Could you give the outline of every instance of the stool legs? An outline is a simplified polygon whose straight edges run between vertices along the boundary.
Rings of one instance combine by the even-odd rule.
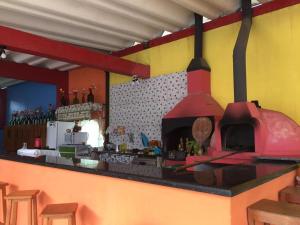
[[[32,222],[33,212],[32,213],[33,205],[31,199],[29,202],[28,200],[28,224],[32,224],[33,220]]]
[[[248,215],[247,217],[248,225],[271,225],[267,223],[265,223],[258,221],[257,220],[251,211],[248,209]]]
[[[47,225],[52,225],[52,221],[58,219],[64,219],[67,224],[70,225],[76,225],[76,211],[78,207],[78,203],[63,203],[59,204],[48,204],[43,210],[41,214],[41,216],[43,220],[44,223],[46,218]]]
[[[37,200],[35,196],[32,200],[32,213],[33,221],[33,225],[38,225],[37,218]]]
[[[6,196],[6,188],[5,187],[0,190],[2,190],[1,197],[3,209],[3,215],[2,213],[3,217],[3,221],[5,224],[5,219],[7,207],[6,200],[5,202],[4,196]]]
[[[7,207],[5,221],[5,225],[16,225],[17,223],[18,200],[7,200]],[[28,202],[28,224],[31,225],[38,225],[37,220],[37,200],[35,196],[33,199],[30,199],[26,202]]]
[[[8,202],[7,200],[7,206],[8,206],[7,208],[5,221],[5,225],[16,225],[17,219],[17,212],[18,204],[17,202],[13,200],[9,200]]]
[[[7,207],[5,221],[5,225],[10,225],[11,215],[12,206],[12,202],[13,201],[9,200],[7,202]]]
[[[76,225],[76,216],[74,214],[72,217],[72,225]]]
[[[51,225],[53,224],[53,219],[51,218],[42,218],[42,225]],[[68,225],[76,225],[76,222],[75,215],[71,217],[68,217]],[[46,224],[45,223],[46,221]]]
[[[52,225],[52,219],[50,218],[42,218],[42,225]],[[46,222],[46,223],[45,224],[45,222]]]
[[[251,215],[248,211],[248,218],[247,216],[248,225],[255,225],[255,221],[252,215],[252,213]]]
[[[248,216],[248,225],[270,225],[270,224],[257,221],[256,222],[253,218],[249,218]]]
[[[12,205],[11,220],[11,225],[16,225],[17,221],[17,213],[18,203],[14,200],[12,201]]]
[[[68,225],[76,225],[76,219],[74,214],[73,216],[69,217],[68,220]]]

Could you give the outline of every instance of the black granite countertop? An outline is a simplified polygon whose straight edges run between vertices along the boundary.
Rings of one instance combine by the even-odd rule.
[[[58,158],[58,160],[46,162],[45,158],[39,159],[10,155],[0,154],[0,159],[56,168],[65,169],[80,172],[131,180],[172,187],[196,191],[231,197],[251,189],[298,168],[298,164],[294,162],[262,161],[257,161],[246,164],[233,165],[212,163],[198,166],[192,171],[175,172],[173,168],[162,168],[162,178],[156,178],[109,171],[106,166],[97,166],[97,168],[90,168],[90,165],[86,165],[75,163],[69,160],[62,160],[65,158]]]

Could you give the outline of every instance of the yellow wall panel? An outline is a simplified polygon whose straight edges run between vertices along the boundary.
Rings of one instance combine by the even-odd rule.
[[[300,123],[300,105],[296,98],[300,95],[300,69],[299,65],[300,53],[300,27],[299,23],[300,19],[300,4],[292,7],[287,8],[271,13],[260,16],[255,18],[248,48],[247,72],[248,86],[248,100],[258,99],[263,107],[276,110],[281,111],[293,118]]]
[[[300,4],[259,16],[253,18],[253,24],[247,50],[247,84],[248,100],[259,100],[262,107],[277,110],[285,113],[300,123],[300,101],[296,101],[300,94]],[[228,103],[233,101],[233,73],[232,54],[234,45],[240,26],[240,22],[208,31],[204,33],[204,57],[208,62],[212,70],[211,76],[212,82],[212,94],[223,107]],[[193,36],[152,48],[124,57],[131,60],[151,65],[151,76],[155,76],[165,74],[182,71],[186,69],[193,55],[193,47],[194,43]],[[112,85],[128,81],[130,78],[118,75],[112,75],[111,81]]]
[[[168,74],[172,73],[186,70],[187,67],[193,55],[193,51],[194,41],[192,35],[191,37],[185,38],[159,46],[151,48],[123,57],[123,58],[137,62],[151,65],[151,75],[152,77],[164,74]],[[132,79],[125,76],[122,76],[112,73],[110,81],[112,85],[119,84],[130,80]]]
[[[231,25],[222,27],[209,31],[204,34],[204,50],[203,54],[211,68],[211,86],[212,94],[217,101],[224,107],[229,103],[233,101],[233,64],[232,55],[234,46],[240,26],[240,22]]]
[[[116,73],[111,73],[110,78],[110,84],[112,85],[116,85],[124,83],[129,82],[131,81],[131,77],[123,75],[115,74]]]
[[[187,66],[188,66],[193,55],[193,51],[194,41],[193,37],[188,37],[177,41],[168,43],[163,45],[159,47],[150,48],[149,50],[151,61],[154,66],[151,69],[151,76],[157,76],[163,74],[168,74],[172,73],[186,70]]]

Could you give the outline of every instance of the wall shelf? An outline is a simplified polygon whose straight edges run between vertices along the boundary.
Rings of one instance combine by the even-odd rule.
[[[102,115],[103,109],[103,105],[98,103],[85,103],[81,104],[77,104],[68,106],[59,107],[56,111],[56,117],[58,121],[66,121],[85,120],[98,119],[103,116]]]

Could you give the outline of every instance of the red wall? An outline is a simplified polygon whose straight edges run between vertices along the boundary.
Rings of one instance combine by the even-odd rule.
[[[106,73],[101,70],[92,68],[88,68],[84,67],[86,68],[73,69],[75,70],[69,71],[69,91],[72,92],[73,90],[77,90],[81,92],[83,88],[87,90],[91,85],[95,85],[96,89],[95,91],[94,89],[95,102],[101,103],[105,104],[105,95],[106,91],[105,82],[105,74]],[[81,93],[79,96],[81,102]],[[73,96],[70,96],[71,101],[72,100]]]

